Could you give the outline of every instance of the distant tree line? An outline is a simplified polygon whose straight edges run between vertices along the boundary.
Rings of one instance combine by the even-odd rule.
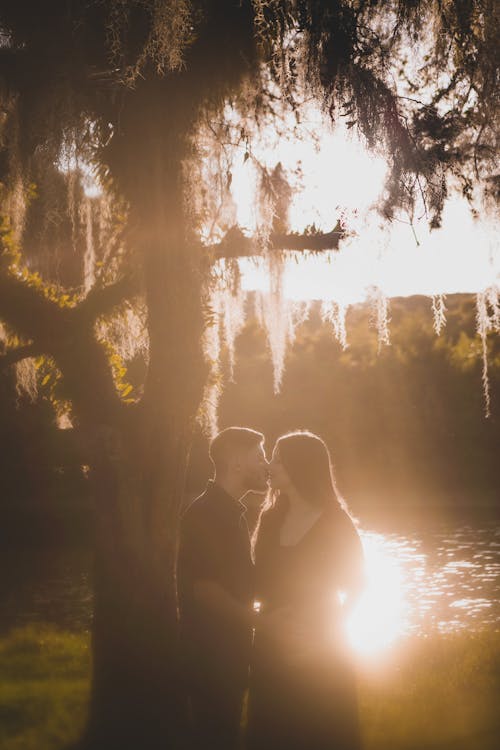
[[[320,318],[318,309],[300,329],[289,355],[281,394],[272,396],[272,374],[265,340],[257,325],[247,327],[239,341],[235,382],[227,386],[221,402],[221,426],[236,422],[258,427],[269,437],[268,446],[284,430],[307,426],[323,435],[332,449],[340,489],[359,508],[374,503],[421,505],[440,503],[455,505],[480,505],[498,502],[498,447],[500,436],[500,349],[498,339],[489,340],[489,372],[493,415],[486,419],[481,382],[481,344],[475,332],[475,307],[472,295],[458,295],[447,298],[447,324],[439,337],[434,333],[430,298],[419,297],[391,299],[390,345],[379,348],[376,330],[370,326],[370,310],[366,304],[349,308],[346,321],[348,348],[343,351]]]

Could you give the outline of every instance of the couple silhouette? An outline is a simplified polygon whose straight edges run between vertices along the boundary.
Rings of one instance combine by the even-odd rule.
[[[204,493],[193,502],[182,517],[177,576],[179,597],[183,675],[190,708],[195,748],[263,750],[358,750],[360,744],[355,681],[342,626],[363,585],[363,553],[358,533],[336,488],[328,448],[322,439],[307,430],[288,433],[277,439],[269,463],[266,459],[263,434],[247,428],[231,426],[214,437],[208,450],[215,472]],[[265,495],[252,536],[249,532],[242,499],[249,491]]]

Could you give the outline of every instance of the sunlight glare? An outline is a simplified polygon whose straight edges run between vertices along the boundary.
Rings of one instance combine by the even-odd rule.
[[[301,232],[312,226],[321,231],[331,231],[342,213],[352,222],[358,214],[362,214],[379,198],[387,168],[385,160],[369,153],[351,131],[340,122],[335,128],[325,124],[325,118],[318,109],[309,107],[299,126],[294,122],[289,123],[290,134],[287,138],[270,127],[264,128],[252,146],[253,159],[245,159],[245,146],[240,147],[241,153],[236,156],[232,174],[231,192],[236,205],[237,223],[252,234],[257,230],[259,218],[255,203],[259,173],[256,162],[272,171],[281,162],[292,191],[289,213],[290,231]]]
[[[348,305],[366,301],[373,288],[380,289],[387,297],[465,293],[475,293],[500,284],[500,253],[493,223],[473,219],[466,201],[456,197],[445,206],[443,228],[430,232],[423,221],[417,225],[418,247],[410,227],[402,224],[382,229],[374,217],[366,223],[360,235],[345,239],[339,252],[326,252],[321,254],[305,253],[297,263],[297,253],[290,253],[284,272],[284,297],[293,300],[333,300]],[[267,274],[264,261],[260,258],[254,259],[242,258],[239,262],[242,275],[242,287],[246,290],[268,291]]]
[[[363,547],[365,552],[367,580],[365,590],[347,622],[347,634],[350,643],[355,652],[364,657],[377,655],[404,633],[406,620],[406,606],[403,594],[403,572],[396,558],[387,547],[381,534],[367,532],[362,535]]]
[[[388,225],[377,212],[376,205],[383,192],[387,165],[381,157],[370,154],[352,130],[348,130],[341,121],[333,128],[325,123],[325,116],[310,106],[299,126],[290,124],[290,135],[286,137],[269,127],[264,129],[252,144],[252,158],[245,158],[245,146],[241,145],[234,162],[231,190],[238,225],[253,236],[258,230],[260,217],[256,198],[260,174],[257,162],[271,171],[280,161],[292,192],[289,213],[290,231],[301,232],[311,227],[324,232],[332,230],[340,218],[344,222],[348,233],[338,252],[306,253],[298,260],[298,253],[290,253],[285,268],[283,293],[285,298],[293,300],[333,300],[344,305],[366,301],[374,287],[388,297],[422,294],[429,295],[479,292],[500,282],[500,255],[494,220],[482,213],[473,219],[470,206],[464,197],[456,195],[449,198],[444,207],[442,227],[431,231],[424,210],[411,222],[401,216]],[[263,260],[240,259],[244,290],[268,291],[267,270]]]

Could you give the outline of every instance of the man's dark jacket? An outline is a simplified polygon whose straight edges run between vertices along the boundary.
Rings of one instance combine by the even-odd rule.
[[[251,627],[246,623],[227,619],[210,611],[194,597],[194,586],[196,582],[209,581],[219,584],[231,597],[251,611],[254,591],[253,570],[248,529],[244,513],[245,507],[210,480],[204,493],[193,502],[182,518],[177,576],[180,610],[181,644],[187,687],[205,690],[230,691],[244,689],[247,681],[251,642]]]

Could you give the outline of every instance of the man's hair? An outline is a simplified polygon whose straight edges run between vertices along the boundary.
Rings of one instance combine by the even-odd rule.
[[[216,471],[223,472],[226,468],[230,457],[235,453],[242,450],[250,450],[255,447],[263,444],[265,436],[261,433],[249,428],[239,427],[228,427],[217,434],[212,440],[209,446],[209,456],[214,466]]]

